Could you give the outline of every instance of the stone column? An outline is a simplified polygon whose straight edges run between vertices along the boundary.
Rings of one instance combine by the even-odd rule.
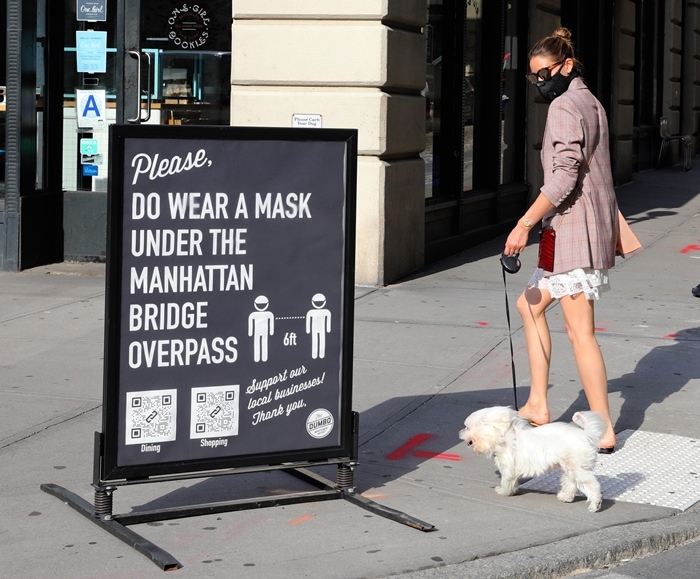
[[[358,172],[356,284],[381,286],[392,282],[422,267],[424,262],[425,180],[424,162],[419,155],[425,145],[425,101],[421,93],[425,85],[425,39],[422,31],[427,15],[426,0],[235,0],[233,4],[231,123],[236,126],[266,126],[289,127],[295,114],[320,115],[323,128],[358,128]]]

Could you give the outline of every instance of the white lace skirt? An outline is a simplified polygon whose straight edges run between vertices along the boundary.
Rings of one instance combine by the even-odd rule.
[[[536,287],[542,290],[547,290],[553,298],[558,299],[564,296],[584,293],[587,300],[599,299],[600,295],[610,289],[607,269],[602,270],[587,268],[580,268],[561,274],[545,277],[542,268],[537,268],[528,283],[528,287]]]

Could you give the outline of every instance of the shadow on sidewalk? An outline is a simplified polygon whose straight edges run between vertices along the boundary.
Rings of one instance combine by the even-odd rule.
[[[462,461],[482,460],[481,468],[493,470],[491,461],[478,457],[459,439],[458,434],[468,414],[480,408],[496,405],[513,405],[513,389],[493,390],[392,398],[360,414],[361,439],[370,438],[359,449],[359,465],[355,472],[355,483],[360,494],[371,487],[378,487],[418,469],[425,461],[436,460],[441,466],[449,468]],[[314,487],[282,471],[271,471],[214,476],[206,478],[145,485],[149,490],[139,492],[140,504],[135,504],[130,498],[128,488],[115,494],[115,512],[140,512],[192,505],[273,497],[313,491]],[[337,470],[333,464],[309,469],[332,481],[336,479]],[[118,502],[126,501],[131,507],[125,510]]]
[[[692,380],[700,379],[700,366],[698,360],[700,353],[700,328],[695,327],[681,330],[665,337],[670,341],[668,345],[655,347],[638,361],[634,371],[609,381],[609,394],[618,393],[623,400],[615,427],[616,432],[628,429],[638,430],[643,427],[647,411],[653,406],[663,403],[666,399],[682,390]],[[587,408],[587,401],[582,390],[578,397],[562,416],[569,417],[575,412]]]
[[[676,215],[678,211],[662,210],[666,208],[678,208],[682,207],[695,197],[700,190],[697,174],[692,170],[685,172],[677,167],[654,169],[632,174],[632,181],[615,188],[621,212],[625,215],[645,213],[646,215],[627,220],[632,224],[667,216]]]
[[[425,467],[448,470],[459,467],[461,477],[481,479],[494,468],[491,461],[477,456],[459,439],[458,434],[467,415],[481,408],[498,405],[515,406],[512,387],[503,388],[390,398],[360,414],[360,441],[359,464],[355,473],[355,483],[359,492],[382,486]],[[669,344],[654,348],[640,359],[634,371],[609,381],[610,394],[617,393],[624,399],[615,428],[618,432],[627,429],[638,430],[643,428],[647,411],[685,388],[691,380],[700,379],[700,367],[697,363],[700,340],[700,327],[684,329],[668,336]],[[134,511],[170,508],[176,506],[274,496],[313,490],[309,485],[283,472],[274,471],[217,476],[195,482],[184,482],[177,488],[166,491],[153,484],[153,498],[133,507]],[[560,416],[553,416],[553,421],[569,422],[574,412],[589,409],[584,394],[581,390],[579,395]],[[331,481],[336,478],[335,466],[311,468]],[[518,401],[521,406],[527,398],[527,387],[519,387]]]

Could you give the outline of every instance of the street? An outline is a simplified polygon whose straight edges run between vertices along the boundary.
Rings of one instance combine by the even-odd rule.
[[[620,579],[627,577],[641,579],[696,579],[699,574],[698,565],[700,561],[700,540],[696,540],[670,549],[660,553],[625,561],[608,569],[573,574],[566,576],[580,579]]]

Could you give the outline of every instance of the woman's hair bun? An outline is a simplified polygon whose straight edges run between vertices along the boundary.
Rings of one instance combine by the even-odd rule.
[[[563,40],[569,43],[571,42],[572,34],[570,30],[564,27],[559,27],[553,32],[552,36]]]

